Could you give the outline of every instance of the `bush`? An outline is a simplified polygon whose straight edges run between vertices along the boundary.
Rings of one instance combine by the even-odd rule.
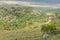
[[[42,30],[44,32],[46,32],[48,30],[48,26],[46,25],[42,25],[41,31]]]
[[[42,25],[41,31],[42,30],[43,32],[50,33],[56,33],[56,25],[53,23],[45,25]]]

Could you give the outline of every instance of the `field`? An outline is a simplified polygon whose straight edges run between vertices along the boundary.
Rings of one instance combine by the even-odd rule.
[[[38,27],[37,29],[29,30],[30,29],[24,30],[26,29],[22,30],[12,30],[14,31],[10,30],[12,31],[4,30],[0,30],[0,40],[60,40],[60,34],[56,35],[50,35],[47,39],[43,39],[42,37],[42,33],[40,29]]]

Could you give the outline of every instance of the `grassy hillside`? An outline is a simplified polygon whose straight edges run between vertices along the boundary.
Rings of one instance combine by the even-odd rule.
[[[38,23],[43,22],[45,21],[47,17],[45,13],[43,12],[38,11],[34,10],[30,7],[15,7],[17,8],[13,7],[8,8],[0,7],[0,29],[5,29],[9,30],[9,29],[13,30],[14,29],[18,29],[26,27],[32,26],[36,27],[38,25],[35,25],[36,21],[37,23],[40,22]],[[35,23],[34,24],[34,22],[35,22]]]
[[[49,10],[43,11],[42,12],[43,8],[42,10],[31,8],[33,7],[6,7],[8,8],[4,7],[0,7],[0,40],[60,40],[60,12],[59,12],[55,10],[59,10],[58,9],[51,11],[52,10],[47,11]],[[43,37],[45,34],[45,33],[49,36],[47,38],[43,38]],[[55,30],[55,26],[56,28],[59,30]],[[42,27],[42,31],[41,29]],[[33,11],[33,9],[34,9],[34,10]],[[45,10],[45,9],[44,8],[44,10]],[[51,25],[50,26],[50,24],[51,24]],[[52,31],[53,31],[53,32],[52,33]],[[54,33],[54,31],[55,31],[55,32]],[[55,33],[57,34],[54,34]]]

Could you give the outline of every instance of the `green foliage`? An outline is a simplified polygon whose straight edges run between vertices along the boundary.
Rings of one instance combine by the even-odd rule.
[[[48,31],[48,29],[47,25],[42,25],[42,26],[41,30],[45,32],[46,31]]]
[[[49,23],[51,24],[44,25],[43,24],[41,29],[44,33],[45,32],[55,33],[57,29],[56,30],[56,25],[53,23]]]
[[[48,25],[50,29],[51,32],[56,32],[57,28],[56,30],[56,25],[52,23],[53,24]]]

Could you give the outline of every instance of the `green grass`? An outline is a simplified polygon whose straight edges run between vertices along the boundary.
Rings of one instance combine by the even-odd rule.
[[[38,28],[34,29],[27,29],[15,30],[9,30],[11,31],[5,30],[0,30],[0,40],[46,40],[42,38],[42,33],[40,29]],[[49,40],[60,40],[60,34],[56,34],[58,35],[51,35],[46,39]]]

